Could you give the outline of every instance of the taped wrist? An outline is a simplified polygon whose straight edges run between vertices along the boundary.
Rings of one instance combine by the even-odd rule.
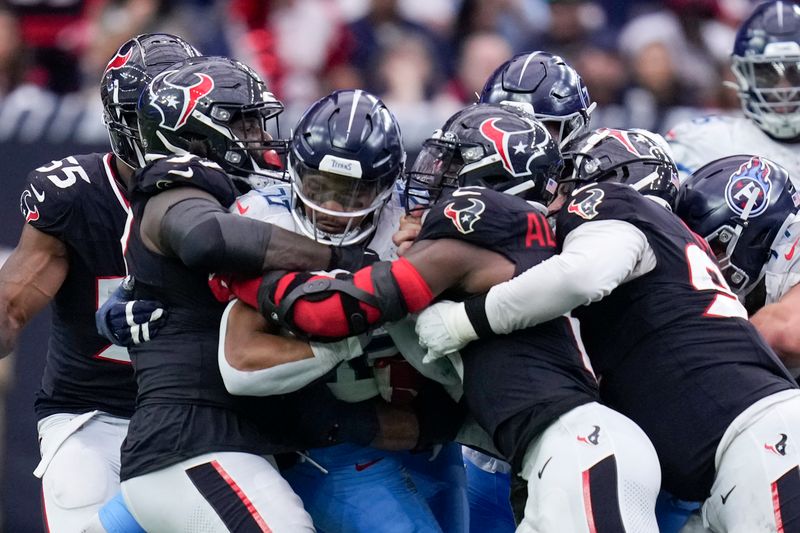
[[[494,335],[485,308],[486,299],[487,293],[472,297],[464,301],[465,310],[471,324],[479,338],[483,338]]]
[[[432,293],[426,282],[410,262],[402,258],[393,262],[378,262],[353,274],[339,274],[334,278],[306,273],[292,273],[264,281],[259,290],[259,308],[264,316],[271,319],[303,336],[324,340],[337,339],[363,333],[373,326],[387,322],[395,321],[409,313],[417,312],[429,304],[432,299]]]
[[[167,249],[180,259],[187,266],[212,272],[250,274],[261,273],[266,251],[269,246],[272,230],[272,225],[256,220],[228,213],[222,206],[204,198],[189,198],[176,203],[167,210],[161,222],[160,231],[161,240]]]

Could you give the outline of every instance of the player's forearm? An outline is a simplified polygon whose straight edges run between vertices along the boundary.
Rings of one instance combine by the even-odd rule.
[[[765,340],[779,356],[788,368],[800,367],[800,317],[796,316],[791,307],[779,302],[775,304],[767,305],[751,317],[751,321]]]
[[[502,334],[529,327],[556,318],[579,306],[600,300],[622,283],[637,273],[638,268],[648,246],[647,241],[643,234],[630,224],[613,221],[599,221],[585,224],[568,235],[561,253],[537,265],[513,279],[494,287],[487,293],[484,304],[477,306],[479,300],[469,302],[466,307],[470,320],[478,330],[481,323],[488,324],[494,333]],[[651,270],[654,264],[647,267]]]
[[[213,272],[255,275],[268,270],[324,269],[330,265],[331,253],[329,248],[296,234],[257,220],[230,214],[219,205],[204,198],[189,198],[176,203],[169,208],[161,221],[157,241],[162,243],[165,251],[176,256],[188,266]]]
[[[379,262],[358,271],[348,279],[333,279],[328,276],[293,272],[271,280],[269,275],[262,280],[234,281],[231,286],[233,293],[243,301],[257,308],[264,317],[307,337],[329,340],[341,339],[366,332],[371,328],[401,318],[407,314],[417,312],[429,304],[433,296],[431,289],[414,266],[404,258],[393,262]]]
[[[9,317],[5,308],[2,308],[0,312],[3,316],[0,316],[0,358],[3,358],[10,354],[16,345],[17,339],[22,328],[19,323]]]

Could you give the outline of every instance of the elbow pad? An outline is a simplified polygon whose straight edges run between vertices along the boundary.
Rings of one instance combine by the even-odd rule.
[[[272,225],[252,219],[230,214],[220,205],[205,199],[189,198],[175,204],[168,209],[161,222],[161,238],[168,249],[190,268],[196,268],[208,271],[247,274],[257,274],[261,272],[272,231]]]
[[[264,316],[301,336],[326,341],[362,334],[377,325],[398,320],[408,313],[418,312],[431,302],[433,295],[428,285],[411,263],[402,258],[393,262],[378,262],[353,274],[339,274],[336,278],[306,273],[291,273],[283,275],[267,275],[258,290],[258,306]]]

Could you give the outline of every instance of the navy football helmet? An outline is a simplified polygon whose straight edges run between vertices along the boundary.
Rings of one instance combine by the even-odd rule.
[[[133,169],[145,165],[144,154],[139,138],[136,109],[140,96],[149,82],[166,68],[187,58],[200,56],[199,52],[182,38],[164,33],[141,34],[129,40],[122,45],[107,65],[101,79],[100,91],[103,108],[103,117],[109,136],[112,149],[116,156]]]
[[[567,183],[578,183],[610,181],[628,184],[641,193],[661,199],[670,209],[674,208],[678,190],[679,180],[676,166],[670,155],[670,149],[662,137],[645,130],[634,129],[624,130],[601,128],[583,134],[572,140],[564,149],[564,156],[568,170],[560,181]]]
[[[514,105],[532,114],[546,126],[561,146],[589,127],[590,116],[596,105],[591,101],[588,90],[579,74],[560,57],[546,52],[536,51],[517,55],[499,67],[488,79],[479,97],[480,103],[489,103]]]
[[[220,165],[232,178],[247,182],[251,186],[258,187],[281,174],[274,171],[273,163],[276,152],[285,153],[288,144],[287,140],[273,139],[269,132],[270,125],[285,108],[268,89],[258,74],[241,62],[222,57],[203,56],[189,59],[173,66],[156,77],[141,96],[138,108],[138,119],[147,160],[166,155],[184,155],[190,153],[206,158]]]
[[[552,200],[557,187],[557,180],[563,167],[563,161],[557,145],[544,126],[529,114],[507,106],[496,104],[472,104],[450,117],[442,128],[424,142],[422,149],[407,177],[406,208],[409,212],[425,209],[437,202],[445,188],[480,186],[515,195],[545,206]]]
[[[731,287],[741,298],[753,289],[761,278],[764,265],[768,261],[771,247],[776,237],[782,234],[784,224],[789,216],[797,211],[800,200],[785,169],[770,160],[753,155],[736,155],[710,162],[693,173],[681,186],[676,213],[693,231],[706,239],[717,258],[722,272]]]
[[[738,92],[745,115],[772,137],[783,140],[794,139],[800,137],[800,5],[790,1],[773,0],[759,5],[737,31],[732,58],[732,70],[736,76]]]
[[[295,128],[288,159],[289,173],[292,185],[292,213],[302,232],[315,240],[328,244],[345,246],[362,242],[375,230],[381,211],[392,195],[397,179],[402,176],[406,157],[397,120],[379,98],[363,90],[336,91],[314,103],[305,113]]]

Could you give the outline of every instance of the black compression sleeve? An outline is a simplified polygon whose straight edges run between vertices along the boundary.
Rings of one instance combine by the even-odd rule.
[[[305,237],[261,221],[229,213],[219,204],[206,198],[189,198],[180,201],[169,207],[161,221],[160,230],[160,240],[170,252],[179,258],[188,266],[213,272],[255,275],[271,270],[316,270],[326,268],[330,261],[330,248]]]
[[[204,198],[189,198],[176,203],[167,210],[161,222],[160,233],[161,240],[167,249],[188,266],[214,272],[237,273],[248,275],[256,275],[261,272],[266,250],[269,246],[273,229],[272,225],[252,219],[229,213],[219,204]]]

